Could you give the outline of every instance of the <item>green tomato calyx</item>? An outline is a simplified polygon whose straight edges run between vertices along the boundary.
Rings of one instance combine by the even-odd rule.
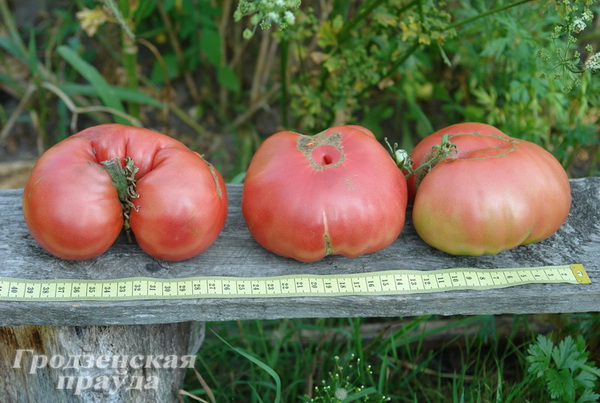
[[[134,163],[133,158],[125,157],[125,165],[123,167],[119,158],[113,158],[102,162],[102,164],[110,176],[112,184],[117,191],[119,199],[121,202],[124,221],[123,228],[126,232],[128,238],[131,242],[131,236],[130,217],[131,209],[139,212],[139,207],[134,204],[132,200],[140,197],[136,189],[136,181],[135,176],[139,169]]]

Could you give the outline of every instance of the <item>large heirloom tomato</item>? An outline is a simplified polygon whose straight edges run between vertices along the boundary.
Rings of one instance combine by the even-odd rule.
[[[23,205],[25,220],[34,239],[45,249],[58,257],[74,260],[88,259],[99,255],[110,247],[124,227],[131,230],[141,248],[150,255],[165,260],[183,260],[199,254],[213,243],[225,223],[227,211],[227,198],[225,184],[216,169],[197,154],[178,141],[150,130],[115,124],[92,127],[68,138],[46,151],[38,161],[24,190]]]
[[[253,158],[247,171],[242,200],[242,211],[252,236],[266,249],[282,256],[306,262],[319,260],[327,255],[339,254],[351,257],[373,252],[388,246],[399,236],[404,223],[407,198],[406,181],[386,150],[381,146],[370,131],[358,126],[342,126],[331,128],[314,136],[307,136],[287,131],[272,135],[259,148]]]
[[[570,209],[571,195],[569,181],[560,163],[547,151],[533,143],[509,137],[493,126],[477,123],[464,123],[450,126],[423,139],[412,152],[414,169],[429,160],[437,151],[434,146],[442,143],[443,136],[456,145],[456,151],[429,170],[419,173],[409,179],[409,191],[414,200],[412,216],[415,228],[424,241],[438,249],[453,254],[472,255],[493,254],[521,245],[536,242],[550,237],[565,222]]]

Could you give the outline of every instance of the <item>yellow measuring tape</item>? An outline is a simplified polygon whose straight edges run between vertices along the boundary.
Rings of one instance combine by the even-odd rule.
[[[397,270],[350,274],[324,275],[287,275],[271,277],[227,277],[207,276],[167,279],[140,277],[103,280],[64,279],[48,280],[34,280],[0,277],[0,301],[71,301],[94,300],[110,301],[125,300],[211,298],[261,298],[315,296],[384,295],[423,293],[470,289],[482,290],[536,283],[548,284],[559,283],[584,284],[592,283],[582,264],[572,265],[519,268],[485,269],[467,268],[424,271],[412,270]]]

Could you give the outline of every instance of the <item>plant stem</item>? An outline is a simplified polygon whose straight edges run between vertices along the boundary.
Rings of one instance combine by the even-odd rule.
[[[196,104],[201,104],[201,98],[193,78],[189,71],[185,67],[185,60],[181,44],[178,38],[171,20],[165,9],[162,1],[157,1],[157,7],[161,20],[163,23],[167,32],[168,37],[176,57],[179,70],[183,75],[188,90],[192,98]]]
[[[121,27],[121,48],[126,75],[126,79],[127,87],[133,90],[138,90],[138,77],[137,73],[138,59],[137,57],[138,53],[135,34],[133,33],[131,11],[128,0],[119,0],[118,8],[113,0],[104,0],[116,17],[118,22]],[[128,113],[136,118],[140,118],[140,104],[130,101],[127,105]]]
[[[402,57],[398,59],[392,65],[389,70],[385,77],[387,77],[392,74],[396,70],[413,54],[417,51],[419,47],[419,43],[416,39],[415,41],[410,48],[406,51]]]
[[[280,52],[281,60],[280,68],[281,70],[280,74],[281,76],[281,109],[282,125],[287,128],[288,124],[288,85],[288,73],[289,45],[289,41],[285,37],[281,42],[281,54]]]
[[[138,43],[146,47],[153,54],[157,61],[163,73],[164,81],[164,93],[166,99],[171,99],[171,94],[173,93],[173,89],[170,81],[167,67],[163,57],[158,49],[155,45],[144,39],[138,39]],[[164,102],[164,108],[162,111],[162,120],[168,121],[165,116],[168,116],[170,109],[170,102]],[[141,78],[142,83],[144,83],[144,77]]]
[[[75,133],[78,115],[82,113],[103,112],[113,114],[128,120],[130,125],[141,127],[142,125],[140,120],[122,111],[117,110],[113,108],[102,106],[85,106],[83,107],[77,106],[69,96],[57,86],[49,82],[42,82],[41,87],[49,90],[61,99],[69,110],[73,115],[71,123],[71,130]]]
[[[495,8],[484,12],[475,16],[466,19],[461,21],[456,22],[445,27],[444,31],[454,29],[472,22],[485,17],[498,13],[525,3],[531,2],[533,0],[520,0],[504,5],[499,6]]]
[[[261,92],[261,88],[263,73],[265,70],[265,65],[269,48],[271,37],[268,31],[261,31],[261,36],[262,36],[259,49],[259,53],[257,57],[250,91],[250,103],[251,105],[258,99]]]
[[[26,48],[21,38],[17,28],[11,14],[6,0],[0,0],[0,14],[7,30],[14,44],[16,45],[23,58],[27,53]]]
[[[224,0],[222,7],[222,15],[218,27],[219,38],[222,38],[220,46],[221,50],[221,55],[220,64],[222,68],[226,67],[228,65],[227,56],[228,45],[226,39],[228,23],[230,18],[232,1],[230,0]],[[229,100],[229,92],[226,86],[220,84],[219,89],[219,111],[218,111],[221,121],[227,121]]]
[[[133,42],[135,40],[135,36],[132,31],[126,18],[128,19],[130,10],[128,2],[123,0],[119,0],[119,6],[116,5],[115,0],[104,0],[105,5],[108,7],[117,20],[123,31]]]
[[[340,33],[338,37],[338,44],[340,44],[346,40],[347,40],[352,29],[354,29],[359,22],[363,20],[376,8],[380,5],[386,1],[384,0],[374,0],[369,4],[361,8],[353,18],[345,24]],[[403,12],[417,4],[420,4],[420,0],[413,0],[398,10],[396,13],[397,16],[401,15]]]
[[[2,145],[5,139],[8,135],[16,122],[22,111],[27,105],[31,97],[36,90],[36,86],[30,83],[25,92],[21,98],[17,106],[12,113],[9,118],[5,125],[0,132],[0,145]]]
[[[174,103],[171,103],[170,106],[171,112],[180,119],[191,128],[195,130],[199,136],[198,141],[208,138],[209,134],[206,128],[199,123],[190,116],[180,107]]]
[[[124,64],[126,69],[127,87],[134,90],[138,90],[137,69],[137,50],[135,44],[130,42],[125,36],[124,39],[123,50]],[[139,119],[140,115],[140,105],[135,102],[128,102],[128,113],[132,116]]]
[[[411,56],[419,49],[419,43],[416,39],[410,48],[406,50],[406,51],[400,58],[395,61],[385,74],[383,74],[379,81],[381,81],[389,77],[394,74],[397,69]],[[361,98],[365,93],[371,89],[370,87],[365,87],[356,97]]]
[[[360,8],[355,16],[349,21],[345,24],[338,36],[338,43],[343,43],[347,39],[349,35],[351,30],[361,21],[365,19],[375,8],[386,0],[374,0],[369,4]]]
[[[586,174],[586,176],[592,176],[597,167],[596,167],[600,161],[600,146],[598,146],[596,150],[595,156]]]
[[[120,202],[121,200],[124,221],[123,228],[126,232],[129,241],[131,242],[130,224],[129,222],[131,209],[138,211],[139,207],[132,202],[132,199],[140,197],[136,190],[136,183],[135,176],[139,169],[134,163],[133,159],[125,157],[126,166],[122,168],[120,159],[116,158],[102,161],[102,164],[110,176],[113,185],[117,191]]]

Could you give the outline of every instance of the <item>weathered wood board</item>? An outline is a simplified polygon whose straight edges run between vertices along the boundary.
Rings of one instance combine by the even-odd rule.
[[[0,327],[0,402],[105,403],[138,402],[178,402],[178,391],[183,383],[188,359],[193,364],[193,358],[204,340],[204,323],[194,322],[167,324],[123,326],[10,326]],[[172,360],[167,367],[167,360]]]
[[[58,259],[43,251],[31,237],[23,220],[21,204],[22,190],[0,190],[0,276],[33,279],[73,278],[102,279],[142,276],[172,278],[204,275],[219,276],[272,276],[286,274],[338,274],[400,269],[426,270],[465,267],[493,268],[504,267],[522,267],[584,263],[593,284],[585,285],[558,284],[550,285],[537,284],[483,291],[456,291],[398,296],[271,298],[155,300],[112,302],[0,302],[0,326],[33,325],[83,326],[88,325],[171,323],[189,321],[214,321],[303,317],[356,317],[473,314],[589,312],[600,311],[600,177],[571,180],[573,200],[571,213],[567,221],[555,235],[540,243],[520,247],[491,256],[473,257],[452,256],[429,247],[417,236],[411,223],[409,210],[405,228],[396,242],[382,251],[356,258],[332,256],[315,263],[306,264],[279,257],[261,248],[251,237],[245,225],[241,212],[242,185],[228,185],[230,207],[226,226],[217,241],[201,256],[182,262],[157,261],[121,237],[106,253],[95,259],[79,262]]]

